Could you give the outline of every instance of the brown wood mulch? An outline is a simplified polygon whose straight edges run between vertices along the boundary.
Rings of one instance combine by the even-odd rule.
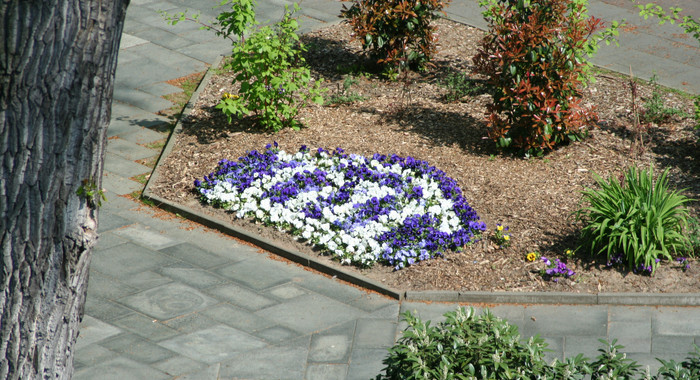
[[[676,263],[663,263],[653,277],[607,267],[604,259],[592,259],[581,250],[566,262],[578,275],[556,282],[543,280],[537,272],[544,266],[541,262],[529,263],[524,258],[528,252],[536,251],[547,257],[564,259],[563,251],[575,248],[581,226],[571,215],[580,205],[580,191],[595,184],[593,172],[604,178],[620,176],[631,164],[643,167],[654,165],[657,173],[668,167],[670,184],[689,197],[700,200],[700,156],[693,118],[674,117],[660,124],[649,124],[640,144],[633,127],[629,77],[611,73],[598,73],[596,82],[583,91],[585,103],[596,108],[601,120],[587,140],[562,147],[541,158],[524,158],[499,153],[486,138],[485,106],[490,100],[487,94],[468,96],[454,102],[444,102],[445,87],[439,81],[451,73],[468,71],[483,31],[445,20],[438,20],[439,46],[434,69],[420,74],[413,73],[395,82],[386,81],[376,75],[345,74],[362,61],[359,45],[349,40],[350,30],[346,25],[337,25],[303,36],[309,50],[307,61],[316,75],[324,76],[328,96],[342,92],[343,81],[349,75],[357,82],[349,89],[366,99],[348,104],[307,107],[298,116],[305,126],[301,131],[284,130],[275,134],[256,130],[249,118],[230,124],[214,107],[224,92],[235,92],[230,74],[215,75],[202,92],[192,113],[186,117],[171,154],[160,164],[158,181],[150,186],[155,195],[228,219],[234,224],[301,251],[316,254],[311,248],[278,231],[235,218],[223,211],[199,204],[192,182],[211,172],[221,158],[236,159],[250,150],[263,150],[266,144],[276,141],[283,150],[296,151],[302,145],[329,148],[341,147],[349,153],[368,155],[376,153],[410,156],[427,161],[457,180],[465,196],[490,229],[482,240],[460,252],[446,254],[444,259],[429,260],[399,271],[380,265],[359,271],[369,277],[395,288],[410,290],[557,291],[586,293],[605,292],[698,292],[700,288],[700,267],[695,260],[686,272]],[[497,222],[509,226],[512,237],[511,247],[499,248],[489,238]],[[665,106],[693,112],[692,100],[673,92],[664,94]],[[642,103],[651,96],[652,86],[639,84]],[[691,215],[700,215],[700,202],[690,203]]]

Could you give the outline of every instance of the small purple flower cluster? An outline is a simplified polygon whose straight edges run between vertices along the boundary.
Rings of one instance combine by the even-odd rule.
[[[461,247],[475,240],[486,227],[474,210],[468,204],[455,180],[426,162],[409,157],[375,154],[370,157],[348,155],[340,148],[330,151],[320,148],[313,152],[303,145],[297,155],[287,155],[276,144],[267,146],[265,152],[251,151],[237,161],[221,160],[215,171],[194,183],[202,201],[220,207],[237,211],[239,217],[249,216],[297,234],[306,233],[305,240],[345,260],[369,265],[365,256],[359,260],[361,252],[371,253],[372,260],[384,262],[398,269]],[[375,231],[376,235],[367,237],[368,231]],[[287,208],[285,212],[277,210]]]
[[[614,266],[622,263],[622,254],[617,254],[609,259],[609,260],[606,264],[607,267],[612,267]]]
[[[567,267],[565,263],[556,258],[554,262],[545,257],[540,258],[544,263],[546,267],[541,270],[541,275],[547,279],[551,279],[557,283],[559,277],[569,278],[575,275],[575,272]]]
[[[683,270],[684,272],[690,269],[690,264],[687,258],[683,257],[679,257],[675,259],[682,267],[683,265]]]
[[[649,265],[645,265],[642,263],[637,266],[637,267],[633,269],[633,271],[636,275],[638,273],[643,274],[650,275],[654,272],[654,268],[651,264]],[[656,260],[655,258],[655,264],[658,264],[661,260],[657,258]]]

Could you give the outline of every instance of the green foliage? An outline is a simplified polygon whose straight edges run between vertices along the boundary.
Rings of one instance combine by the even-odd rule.
[[[516,1],[480,0],[480,5],[488,8],[482,13],[489,25],[487,33],[481,43],[477,54],[474,58],[475,72],[487,76],[487,83],[493,92],[493,102],[488,108],[489,136],[500,148],[513,147],[530,154],[540,153],[557,145],[580,139],[597,119],[594,112],[582,108],[580,88],[591,80],[590,65],[587,58],[594,54],[600,41],[613,42],[620,23],[613,23],[612,27],[599,34],[593,34],[602,28],[600,19],[587,16],[586,0],[544,0],[538,1],[520,0]]]
[[[511,242],[511,234],[508,226],[503,226],[502,224],[498,223],[494,232],[492,239],[500,248],[506,248],[510,246]]]
[[[690,246],[691,246],[694,253],[700,252],[700,219],[693,217],[688,217],[688,223],[685,235],[688,237]]]
[[[699,129],[700,131],[700,96],[696,96],[694,99],[694,118],[696,122],[695,129]]]
[[[338,88],[335,94],[333,94],[326,100],[325,105],[335,104],[337,105],[341,104],[352,103],[356,101],[361,101],[366,99],[362,96],[353,91],[350,91],[351,86],[359,82],[351,75],[347,75],[344,79],[342,86],[338,85]]]
[[[98,189],[95,179],[83,179],[81,184],[76,191],[76,194],[80,197],[86,200],[87,203],[92,207],[99,207],[102,205],[102,201],[106,201],[106,197],[104,193],[104,189]]]
[[[651,3],[644,5],[636,5],[640,11],[640,14],[645,20],[651,17],[659,17],[659,24],[662,25],[668,21],[672,24],[678,23],[678,26],[684,29],[685,33],[690,34],[697,40],[700,42],[700,21],[696,20],[690,16],[685,16],[681,17],[680,14],[683,8],[675,7],[669,7],[670,14],[665,11],[661,6]]]
[[[276,132],[286,127],[298,130],[301,126],[295,119],[301,107],[307,105],[309,100],[319,104],[323,103],[319,81],[313,81],[302,54],[305,50],[304,45],[299,42],[298,23],[291,15],[300,9],[296,3],[292,12],[286,5],[283,19],[273,27],[265,26],[240,43],[234,46],[232,55],[226,67],[236,73],[235,80],[241,83],[238,96],[224,97],[217,106],[231,121],[234,116],[240,118],[252,113],[256,115],[261,126]]]
[[[201,25],[201,29],[210,30],[214,30],[218,36],[222,36],[236,42],[231,36],[235,36],[242,40],[246,32],[259,23],[255,20],[255,12],[256,0],[222,0],[216,8],[225,6],[230,4],[230,11],[226,11],[222,12],[209,24],[200,21],[198,13],[188,17],[187,12],[181,12],[171,15],[164,11],[158,11],[168,23],[174,26],[181,21],[192,21]]]
[[[616,338],[611,342],[601,339],[598,341],[606,346],[598,350],[600,353],[596,360],[590,364],[592,370],[591,379],[631,379],[644,373],[640,369],[641,366],[634,361],[626,357],[626,354],[619,351],[624,347],[617,344]]]
[[[576,213],[585,225],[582,232],[583,245],[588,245],[593,255],[606,255],[609,262],[620,253],[626,260],[628,268],[633,270],[641,268],[653,273],[658,265],[657,259],[663,258],[672,259],[674,254],[689,250],[689,240],[682,232],[687,223],[688,211],[683,205],[691,200],[675,191],[669,191],[667,177],[668,170],[664,171],[654,183],[652,169],[639,171],[635,167],[630,167],[621,181],[611,177],[606,181],[595,175],[600,190],[586,189],[583,193],[583,201],[590,203],[588,207],[579,209]]]
[[[435,27],[430,25],[431,21],[438,17],[437,12],[441,11],[450,1],[438,0],[352,0],[352,4],[348,9],[344,4],[340,16],[348,21],[354,32],[354,38],[358,39],[369,56],[379,64],[384,66],[387,74],[391,77],[395,77],[402,70],[410,65],[415,68],[423,68],[431,59],[435,53],[436,38],[433,34]]]
[[[670,14],[664,10],[661,6],[651,3],[644,5],[636,5],[640,11],[640,14],[645,20],[651,17],[659,17],[659,24],[662,25],[668,21],[672,24],[676,24],[683,29],[685,33],[690,34],[700,43],[700,21],[695,19],[691,16],[686,15],[682,17],[679,15],[683,8],[675,7],[669,7]],[[696,96],[694,102],[694,116],[696,123],[695,129],[700,130],[700,96]],[[697,137],[700,141],[700,136]],[[636,0],[631,1],[636,2]]]
[[[534,337],[525,342],[521,342],[517,327],[495,316],[488,311],[481,315],[476,315],[473,309],[460,308],[456,311],[445,313],[446,321],[432,327],[429,321],[424,323],[408,311],[401,316],[409,324],[397,344],[389,350],[389,355],[384,361],[385,367],[383,376],[377,377],[383,379],[491,379],[533,378],[547,365],[543,359],[546,345],[542,338]]]
[[[460,308],[445,314],[446,320],[433,327],[430,321],[423,322],[409,312],[403,313],[402,318],[408,325],[399,341],[392,347],[383,362],[385,366],[382,374],[377,375],[376,380],[428,380],[437,379],[492,380],[508,379],[519,380],[605,380],[617,379],[621,380],[650,379],[650,375],[640,370],[640,365],[629,359],[620,351],[623,347],[615,340],[611,342],[600,340],[604,347],[599,349],[600,355],[592,362],[581,354],[561,360],[556,359],[548,365],[544,358],[547,345],[542,338],[537,336],[521,342],[517,327],[495,316],[487,310],[479,316],[472,309]],[[695,345],[695,352],[681,363],[658,359],[662,364],[655,379],[697,379],[700,374],[700,349]]]
[[[650,80],[650,83],[653,88],[651,96],[644,102],[644,109],[640,116],[641,122],[648,122],[661,123],[674,116],[678,116],[682,118],[692,116],[682,110],[672,107],[668,107],[664,104],[662,88],[658,84],[656,74],[653,74]]]
[[[696,379],[700,379],[700,348],[696,344],[693,351],[683,362],[678,363],[673,360],[667,361],[661,359],[657,359],[662,365],[658,372],[657,379],[691,380]]]
[[[252,31],[258,23],[255,18],[256,0],[223,0],[218,7],[230,5],[230,11],[221,12],[211,24],[200,22],[199,15],[187,16],[186,11],[171,15],[160,11],[166,21],[173,25],[185,20],[193,21],[202,25],[202,29],[213,30],[220,36],[231,39],[234,44],[231,58],[225,67],[237,73],[235,80],[240,82],[240,89],[238,95],[224,97],[217,106],[228,118],[230,123],[234,116],[241,118],[253,112],[256,116],[261,127],[276,132],[287,126],[298,131],[300,124],[295,119],[301,107],[308,105],[309,101],[319,104],[323,103],[319,81],[313,81],[302,54],[306,49],[299,41],[297,20],[291,16],[300,9],[296,3],[292,11],[286,6],[282,20],[273,26],[268,26]]]
[[[449,91],[444,96],[444,100],[448,102],[454,102],[466,96],[472,96],[481,94],[486,92],[486,87],[470,78],[465,74],[461,72],[454,73],[451,73],[447,75],[442,79],[437,82]]]

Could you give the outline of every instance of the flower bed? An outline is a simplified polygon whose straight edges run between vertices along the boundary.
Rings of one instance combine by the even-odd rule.
[[[377,154],[370,158],[346,153],[340,148],[330,152],[321,148],[313,151],[304,146],[295,154],[288,154],[275,144],[267,146],[264,153],[251,151],[237,161],[221,160],[217,168],[202,181],[196,179],[195,184],[203,202],[235,212],[237,218],[248,217],[289,232],[339,259],[342,263],[369,266],[376,262],[388,263],[397,270],[420,261],[442,255],[449,250],[457,250],[477,239],[486,226],[464,198],[456,182],[443,172],[424,161],[392,155],[388,156]]]

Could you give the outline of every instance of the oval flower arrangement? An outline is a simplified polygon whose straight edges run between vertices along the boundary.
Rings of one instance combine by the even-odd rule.
[[[237,218],[248,217],[288,232],[338,259],[344,264],[370,266],[376,262],[389,264],[397,270],[420,261],[442,255],[448,250],[456,250],[474,241],[486,227],[464,198],[456,182],[441,171],[421,160],[376,154],[371,157],[347,154],[340,147],[331,152],[320,148],[313,151],[304,146],[295,154],[288,154],[275,145],[267,145],[265,152],[251,151],[237,161],[221,160],[215,171],[201,180],[195,180],[195,186],[203,202],[234,212]]]

